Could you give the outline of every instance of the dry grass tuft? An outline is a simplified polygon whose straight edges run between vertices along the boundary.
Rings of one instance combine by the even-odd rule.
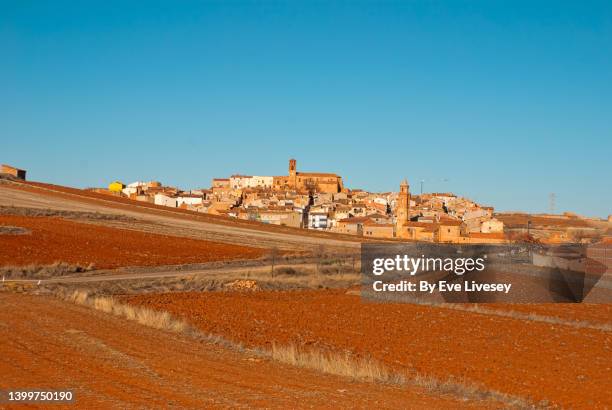
[[[459,380],[452,378],[445,380],[440,380],[430,376],[426,376],[417,374],[410,382],[414,385],[423,388],[429,392],[441,395],[452,395],[467,400],[501,402],[505,408],[526,409],[532,409],[536,407],[528,401],[522,398],[493,390],[490,390],[465,380]]]
[[[356,357],[350,353],[324,352],[312,349],[308,350],[301,350],[294,345],[284,346],[278,346],[274,344],[271,351],[265,352],[274,360],[294,366],[315,370],[330,374],[368,382],[375,382],[399,385],[410,385],[422,388],[432,394],[439,395],[451,395],[465,400],[488,401],[501,403],[507,408],[531,409],[535,407],[526,400],[517,397],[482,387],[468,381],[452,379],[442,380],[429,376],[417,374],[413,377],[409,378],[402,374],[391,370],[383,364],[372,359]]]
[[[270,353],[271,356],[274,360],[294,366],[317,370],[326,373],[350,378],[363,381],[399,384],[404,384],[405,380],[403,376],[391,372],[383,365],[371,359],[357,358],[348,353],[344,354],[329,352],[323,352],[315,350],[300,350],[295,345],[283,346],[278,346],[274,344]]]
[[[95,269],[95,265],[91,263],[87,265],[71,264],[64,262],[54,262],[53,264],[45,265],[40,265],[34,264],[22,266],[6,266],[0,267],[0,275],[8,279],[42,279],[60,276],[75,273],[81,273],[90,271]]]
[[[175,318],[166,311],[162,312],[143,307],[138,307],[124,304],[111,297],[101,296],[91,296],[85,291],[81,290],[77,290],[60,296],[64,299],[77,304],[88,306],[94,309],[110,314],[128,319],[148,327],[179,333],[187,331],[189,327],[185,321]]]

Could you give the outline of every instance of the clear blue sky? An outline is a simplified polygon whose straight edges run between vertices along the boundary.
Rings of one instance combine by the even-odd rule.
[[[0,0],[0,161],[26,168],[31,179],[80,187],[105,185],[114,178],[126,181],[155,179],[184,188],[210,186],[210,178],[232,174],[283,175],[290,157],[298,158],[298,170],[338,172],[350,187],[379,191],[396,190],[401,179],[407,177],[416,193],[425,179],[425,191],[451,191],[503,210],[547,211],[549,193],[556,192],[558,212],[567,210],[603,217],[612,211],[612,1],[480,1],[328,2],[52,1]]]

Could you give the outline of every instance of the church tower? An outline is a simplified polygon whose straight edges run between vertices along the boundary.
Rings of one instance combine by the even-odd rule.
[[[294,159],[290,159],[289,162],[289,186],[292,188],[296,188],[297,184],[296,175],[297,175],[296,166],[296,160]]]
[[[406,225],[410,220],[409,212],[410,204],[410,199],[409,186],[407,180],[403,180],[400,185],[400,190],[397,201],[396,208],[396,236],[403,237],[407,234],[407,230]]]

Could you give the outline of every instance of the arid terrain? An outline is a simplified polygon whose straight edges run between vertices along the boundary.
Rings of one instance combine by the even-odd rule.
[[[398,370],[444,378],[467,379],[495,390],[531,399],[536,403],[544,400],[569,408],[601,407],[612,402],[612,394],[608,389],[612,367],[612,339],[610,332],[588,329],[577,329],[530,320],[496,317],[484,314],[416,305],[363,303],[358,296],[348,295],[342,290],[321,291],[259,292],[174,293],[128,297],[128,302],[166,311],[195,323],[206,332],[223,335],[250,346],[268,347],[275,343],[283,345],[294,344],[307,348],[355,352],[362,356],[371,356]],[[592,314],[583,312],[583,317],[610,322],[610,306],[603,306]]]
[[[356,255],[360,245],[358,238],[270,226],[157,207],[46,184],[18,184],[0,183],[0,267],[39,264],[94,265],[97,271],[45,278],[39,283],[7,280],[0,293],[0,355],[0,388],[31,386],[74,389],[82,407],[264,407],[453,408],[476,407],[610,408],[612,404],[612,306],[604,304],[488,305],[422,305],[365,303],[359,297],[356,267],[337,256]],[[196,330],[172,332],[135,323],[132,313],[93,302],[83,307],[55,296],[63,292],[86,288],[97,295],[112,295],[118,305],[167,313]],[[281,359],[270,353],[278,348],[290,348],[328,358],[375,364],[403,380],[395,382],[340,376],[312,358],[308,364]],[[282,255],[314,255],[323,250],[341,265],[321,265],[306,258],[301,266],[279,266],[275,277],[266,264],[272,249]],[[203,269],[199,264],[218,263],[229,264]],[[175,268],[193,263],[195,267]]]
[[[70,304],[48,297],[4,293],[0,294],[0,326],[3,336],[0,340],[0,388],[36,387],[48,389],[73,389],[79,408],[149,408],[262,407],[285,408],[339,407],[348,403],[353,407],[401,408],[408,403],[415,408],[456,408],[465,404],[452,397],[435,397],[421,389],[352,382],[345,379],[276,363],[252,354],[237,351],[174,334],[149,328],[84,307]]]

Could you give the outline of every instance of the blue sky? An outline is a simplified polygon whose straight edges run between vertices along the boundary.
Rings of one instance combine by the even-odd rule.
[[[126,181],[155,179],[185,188],[209,186],[211,177],[233,174],[283,175],[290,157],[298,158],[298,170],[338,172],[350,187],[379,191],[394,190],[405,176],[417,193],[423,179],[425,191],[451,191],[503,210],[547,211],[549,193],[556,193],[556,209],[604,217],[612,211],[612,2],[564,1],[244,2],[139,1],[39,2],[0,0],[0,161],[26,168],[31,179],[80,187],[105,185],[114,178]]]

